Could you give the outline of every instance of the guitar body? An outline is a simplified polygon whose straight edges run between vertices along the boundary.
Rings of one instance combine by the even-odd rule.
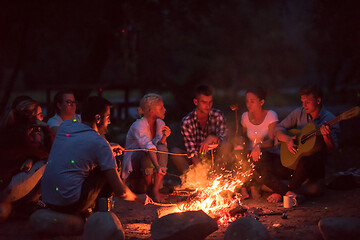
[[[295,145],[297,145],[297,150],[298,150],[296,154],[294,154],[289,151],[285,142],[281,142],[280,152],[280,156],[282,165],[287,168],[295,170],[297,165],[300,158],[304,156],[310,156],[317,152],[321,150],[322,144],[322,139],[321,141],[322,136],[315,136],[308,139],[304,142],[301,142],[302,137],[310,132],[315,130],[316,128],[315,124],[309,123],[301,129],[292,129],[287,133],[291,136],[297,136],[294,140]]]

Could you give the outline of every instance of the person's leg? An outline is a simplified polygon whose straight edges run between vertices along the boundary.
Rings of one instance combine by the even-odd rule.
[[[166,197],[167,196],[161,195],[159,191],[162,185],[164,175],[158,173],[154,173],[154,181],[153,190],[154,200],[160,202],[164,201]],[[158,153],[157,156],[159,165],[162,169],[166,171],[167,169],[168,158],[168,154],[160,153]],[[157,150],[165,152],[168,152],[168,150],[166,146],[164,145],[158,145],[157,148]]]
[[[3,197],[5,201],[13,202],[18,200],[22,198],[31,192],[38,183],[43,175],[46,166],[45,162],[41,161],[37,161],[39,162],[35,162],[29,172],[21,172],[13,176],[9,184],[5,190],[4,188],[4,192],[6,192],[7,197]]]
[[[286,168],[282,166],[279,156],[271,153],[263,152],[261,159],[257,162],[255,168],[258,173],[261,177],[261,182],[275,192],[270,196],[267,201],[273,202],[277,202],[281,200],[281,196],[286,194],[289,190],[288,186],[285,185],[280,179],[286,178],[290,179],[291,175],[291,170]]]
[[[112,190],[109,184],[108,184],[104,174],[100,169],[101,168],[97,167],[91,171],[89,175],[84,182],[82,186],[80,198],[76,207],[77,208],[76,212],[80,214],[83,213],[87,213],[89,208],[91,208],[95,206],[96,199],[100,197],[105,197],[107,198],[112,196]]]
[[[105,177],[103,173],[98,166],[91,171],[89,175],[84,182],[82,186],[79,200],[72,204],[65,206],[57,206],[49,204],[46,204],[48,208],[52,209],[52,210],[64,213],[71,214],[87,215],[89,212],[89,208],[95,207],[95,202],[99,195],[106,197],[110,197],[112,193],[108,185]]]
[[[291,179],[289,183],[289,186],[291,190],[300,192],[307,195],[312,195],[311,193],[307,194],[305,190],[303,193],[304,189],[302,186],[306,181],[309,186],[311,185],[318,180],[323,178],[325,173],[323,161],[323,154],[319,153],[312,156],[304,157],[302,157],[299,161],[292,178]],[[317,193],[314,192],[315,196]]]
[[[170,159],[171,161],[174,166],[180,173],[181,174],[185,173],[189,168],[190,164],[189,160],[186,156],[172,155],[171,154]],[[171,149],[172,154],[173,153],[180,154],[186,154],[186,151],[176,147],[175,147]]]
[[[126,183],[131,190],[135,193],[140,194],[146,193],[146,189],[148,184],[147,181],[144,176],[144,172],[141,169],[141,163],[144,158],[146,158],[146,152],[140,151],[132,153],[131,162],[133,170],[129,175],[130,176],[126,179]]]
[[[139,163],[140,168],[141,176],[145,181],[146,189],[146,193],[153,198],[154,198],[153,193],[153,182],[154,166],[148,153],[144,152],[143,154],[137,154],[136,158],[134,158],[135,161]]]

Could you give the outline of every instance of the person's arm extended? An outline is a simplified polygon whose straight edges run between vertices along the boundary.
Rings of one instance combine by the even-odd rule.
[[[57,131],[59,127],[57,126],[53,126],[55,127],[51,127],[50,129],[53,134],[56,135]]]
[[[110,170],[105,170],[104,173],[108,182],[112,188],[113,192],[114,190],[115,195],[122,199],[129,201],[138,201],[143,203],[145,203],[136,196],[123,182],[120,177],[118,172],[114,169],[108,169]]]
[[[155,167],[156,171],[157,172],[163,175],[167,174],[166,173],[166,171],[163,171],[165,170],[161,168],[158,162],[157,156],[156,152],[149,151],[148,153],[152,162]]]

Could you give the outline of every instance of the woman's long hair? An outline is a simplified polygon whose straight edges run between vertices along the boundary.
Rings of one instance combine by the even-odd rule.
[[[36,112],[38,107],[40,106],[38,102],[32,99],[26,99],[21,101],[20,101],[16,104],[13,105],[11,109],[9,109],[7,113],[6,113],[0,126],[1,130],[10,129],[17,128],[15,129],[27,131],[32,128],[32,127],[36,122]]]

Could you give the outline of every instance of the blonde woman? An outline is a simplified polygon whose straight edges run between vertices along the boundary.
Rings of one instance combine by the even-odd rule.
[[[148,149],[168,152],[166,139],[170,135],[171,131],[169,127],[165,125],[164,120],[166,110],[161,96],[153,93],[148,93],[141,100],[138,112],[141,117],[134,122],[127,133],[125,149]],[[167,169],[168,155],[163,153],[157,153],[153,151],[138,151],[134,152],[128,152],[124,155],[122,173],[122,178],[126,179],[130,174],[136,177],[140,175],[145,181],[147,192],[156,202],[163,202],[166,197],[159,192],[163,177],[166,173]],[[152,179],[154,179],[154,183],[152,185]]]

